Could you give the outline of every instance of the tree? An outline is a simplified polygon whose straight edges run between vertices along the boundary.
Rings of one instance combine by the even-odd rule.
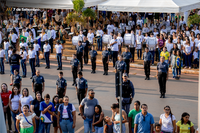
[[[191,25],[198,24],[200,23],[200,16],[198,14],[194,14],[194,15],[188,17],[188,22],[187,23],[190,28]]]
[[[74,10],[78,13],[82,13],[81,12],[85,4],[84,0],[74,0],[72,1],[74,6],[73,5]]]

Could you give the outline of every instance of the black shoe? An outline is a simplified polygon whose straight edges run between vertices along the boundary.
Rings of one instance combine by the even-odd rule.
[[[37,66],[40,67],[40,65]]]
[[[47,68],[50,69],[50,67]]]
[[[161,94],[160,97],[161,98],[164,96]]]
[[[3,72],[1,72],[1,74],[6,74]]]
[[[147,80],[147,77],[144,79]]]
[[[45,60],[45,58],[40,59],[43,60]]]
[[[59,69],[62,70],[62,68]]]
[[[105,75],[108,75],[108,73],[107,71]]]
[[[106,75],[106,72],[104,72],[103,75]]]
[[[34,66],[37,67],[38,67],[38,65]]]
[[[23,78],[27,77],[23,75],[22,78]]]
[[[81,114],[82,113],[77,114],[80,116]]]
[[[48,69],[47,65],[45,68],[46,69]]]
[[[72,86],[76,85],[74,84],[73,82]]]
[[[94,70],[93,73],[96,73]]]
[[[163,98],[165,98],[165,94],[163,94]]]
[[[83,71],[82,67],[81,70],[82,71]]]
[[[32,77],[29,78],[32,79]]]
[[[149,76],[147,79],[148,80],[150,80]]]
[[[60,68],[57,68],[57,70],[60,70]]]

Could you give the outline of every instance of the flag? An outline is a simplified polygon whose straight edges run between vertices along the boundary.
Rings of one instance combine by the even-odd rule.
[[[52,121],[44,114],[42,114],[42,111],[40,115],[40,120],[45,123],[52,123]]]
[[[24,38],[24,42],[26,42],[27,38],[27,37],[20,35],[20,42],[21,44],[21,39]]]

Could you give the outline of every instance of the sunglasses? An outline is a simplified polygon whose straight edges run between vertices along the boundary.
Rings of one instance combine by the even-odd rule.
[[[92,93],[90,94],[94,94],[96,93]]]
[[[170,111],[170,109],[165,109],[165,111]]]

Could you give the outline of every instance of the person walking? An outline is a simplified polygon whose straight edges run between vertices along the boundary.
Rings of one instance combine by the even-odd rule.
[[[77,58],[80,62],[81,72],[83,68],[83,60],[84,50],[84,46],[83,48],[82,43],[83,42],[79,41],[77,46],[76,47],[76,54]]]
[[[129,78],[129,76],[130,62],[132,58],[132,56],[130,52],[128,50],[128,45],[125,49],[125,53],[124,51],[122,54],[123,59],[126,64],[127,67],[126,72]]]
[[[33,43],[34,49],[34,50],[36,53],[36,67],[40,67],[40,61],[39,57],[40,53],[40,45],[39,45],[37,40],[34,40],[34,45]]]
[[[143,58],[144,62],[143,63],[145,74],[146,75],[145,80],[149,80],[150,79],[149,74],[150,76],[150,68],[152,61],[152,55],[149,51],[149,48],[147,47],[146,46],[145,51],[143,54]]]
[[[44,91],[45,87],[45,81],[43,76],[41,75],[40,74],[40,70],[36,70],[36,74],[33,78],[32,81],[32,90],[35,94],[36,97],[36,92],[39,91],[42,97],[42,92]]]
[[[45,69],[49,69],[50,67],[50,59],[49,61],[51,51],[49,50],[51,50],[51,46],[49,44],[47,39],[45,42],[45,45],[43,47],[44,51],[44,55],[46,63],[46,65]]]
[[[59,77],[56,82],[56,93],[57,93],[59,98],[63,98],[64,95],[65,97],[67,86],[67,82],[63,77],[63,72],[59,72],[58,77],[59,75]]]
[[[77,74],[79,70],[79,61],[76,57],[76,54],[73,54],[72,57],[73,58],[70,62],[71,66],[71,70],[73,78],[73,82],[72,86],[74,86],[76,84]]]
[[[91,59],[92,67],[92,72],[90,73],[97,73],[95,72],[96,68],[96,57],[98,54],[96,50],[94,50],[94,46],[92,46],[92,49],[89,53]]]
[[[88,92],[88,97],[84,98],[81,102],[80,106],[79,107],[80,114],[82,118],[84,121],[84,133],[92,133],[92,124],[93,116],[95,113],[95,106],[98,105],[99,105],[99,103],[97,99],[95,98],[94,97],[95,92],[91,89]],[[84,112],[83,110],[84,107]]]
[[[61,45],[59,40],[57,40],[56,43],[55,47],[56,51],[57,58],[58,66],[57,70],[62,70],[62,61],[63,49],[62,45]]]
[[[117,39],[117,34],[116,36],[114,33],[113,38],[110,42],[111,49],[112,53],[113,63],[113,67],[115,67],[115,64],[117,60],[119,48],[118,45],[119,45],[119,41]]]
[[[164,62],[165,57],[160,57],[160,61],[157,65],[157,72],[156,77],[157,77],[160,89],[160,94],[161,92],[160,98],[165,98],[166,88],[166,82],[168,79],[169,72],[168,69],[168,64]]]
[[[33,48],[33,46],[31,43],[29,46],[30,50],[28,52],[29,63],[31,68],[32,75],[30,79],[32,79],[35,74],[35,67],[36,57],[36,53]]]
[[[146,47],[150,48],[149,49],[149,51],[152,55],[152,65],[154,65],[154,59],[155,51],[157,43],[157,41],[156,37],[154,37],[153,33],[151,33],[149,38],[147,40]]]
[[[103,75],[108,75],[108,70],[109,56],[109,51],[107,50],[107,46],[104,46],[104,51],[102,51],[102,59],[104,71]]]
[[[26,63],[28,58],[27,59],[28,53],[26,51],[24,46],[21,48],[22,50],[20,57],[21,55],[21,60],[22,74],[23,72],[22,78],[25,78],[26,76],[27,71],[26,67]]]

